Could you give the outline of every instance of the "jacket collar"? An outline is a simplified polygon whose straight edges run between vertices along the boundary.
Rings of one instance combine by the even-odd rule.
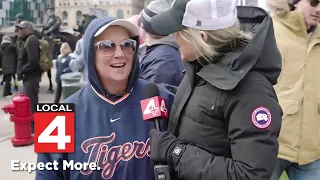
[[[320,26],[318,25],[314,32],[311,35],[309,39],[308,45],[308,49],[307,53],[309,54],[315,45],[320,44]]]
[[[307,29],[305,23],[304,19],[303,14],[300,13],[296,11],[290,11],[292,12],[288,12],[281,16],[274,16],[274,18],[279,19],[281,23],[289,29],[293,29],[292,30],[298,37],[302,37],[306,39],[308,39]],[[308,41],[308,54],[309,54],[313,47],[315,45],[320,43],[320,25],[317,25],[311,35]]]
[[[20,39],[25,40],[28,38],[28,37],[32,35],[32,33],[30,34],[25,36]]]
[[[225,90],[230,90],[235,88],[240,80],[243,79],[243,78],[252,67],[254,63],[250,63],[250,59],[246,57],[241,57],[243,48],[238,50],[240,51],[234,52],[230,52],[221,57],[220,61],[217,63],[213,64],[209,64],[205,66],[198,72],[197,71],[197,75],[212,85],[220,89]],[[235,63],[234,61],[237,60],[242,61],[240,60],[244,58],[247,59],[249,63],[244,65],[241,69],[234,69],[229,65]]]
[[[316,29],[315,29],[310,37],[310,41],[314,41],[315,40],[320,41],[320,25],[317,25]]]

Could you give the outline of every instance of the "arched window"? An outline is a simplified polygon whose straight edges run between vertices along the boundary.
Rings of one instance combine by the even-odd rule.
[[[76,14],[77,25],[80,25],[82,22],[82,12],[81,11],[77,11]]]
[[[108,11],[107,10],[103,10],[103,16],[108,16]]]
[[[63,11],[62,14],[62,25],[64,26],[68,26],[68,13],[65,11]]]
[[[122,9],[118,9],[117,12],[117,18],[122,19],[124,18],[124,13]]]

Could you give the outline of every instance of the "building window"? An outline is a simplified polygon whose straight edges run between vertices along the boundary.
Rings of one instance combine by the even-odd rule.
[[[108,16],[108,11],[106,10],[104,10],[103,13],[104,16]]]
[[[80,25],[82,22],[82,12],[81,11],[77,11],[76,13],[77,25]]]
[[[65,11],[63,11],[62,14],[62,25],[64,26],[68,26],[68,13]]]
[[[117,18],[122,19],[124,18],[124,14],[122,9],[118,9],[117,12]]]
[[[246,0],[246,6],[258,6],[258,0]]]

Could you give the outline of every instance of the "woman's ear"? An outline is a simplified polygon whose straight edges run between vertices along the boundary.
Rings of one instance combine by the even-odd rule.
[[[208,40],[208,36],[206,32],[202,31],[200,31],[201,36],[204,41],[206,42]]]

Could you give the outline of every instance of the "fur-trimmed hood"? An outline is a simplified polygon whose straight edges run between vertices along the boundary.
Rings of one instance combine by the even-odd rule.
[[[293,2],[293,0],[267,0],[267,4],[271,12],[272,13],[276,13],[274,14],[280,15],[285,13],[291,11],[291,7],[290,7]]]

